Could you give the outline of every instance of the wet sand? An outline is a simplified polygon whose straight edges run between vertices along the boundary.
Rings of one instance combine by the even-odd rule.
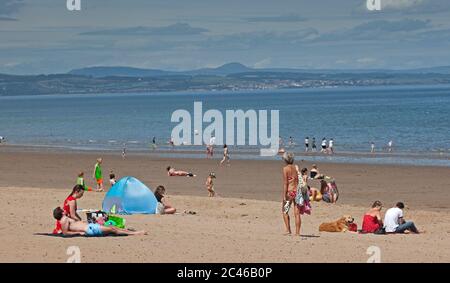
[[[66,251],[69,246],[80,246],[82,262],[366,262],[370,256],[366,250],[372,245],[380,248],[382,262],[450,262],[450,193],[447,189],[450,182],[449,169],[444,167],[428,167],[319,163],[321,172],[336,178],[341,195],[338,204],[314,203],[312,216],[303,216],[302,237],[283,236],[284,229],[280,211],[282,161],[270,161],[232,160],[231,167],[219,167],[217,159],[177,159],[159,158],[154,156],[129,154],[125,160],[118,154],[94,152],[79,152],[19,150],[1,146],[0,154],[0,215],[4,222],[1,228],[0,240],[3,244],[0,250],[0,262],[65,262],[68,258]],[[88,185],[94,184],[91,177],[95,159],[100,156],[104,159],[103,171],[106,176],[112,169],[119,177],[130,175],[138,178],[152,188],[160,184],[167,188],[168,199],[181,213],[176,215],[141,215],[125,216],[128,227],[147,230],[149,235],[134,237],[80,238],[67,239],[35,235],[39,233],[51,232],[53,228],[52,209],[61,204],[75,183],[77,174],[81,170],[85,171]],[[426,230],[424,235],[361,235],[350,233],[318,233],[320,223],[335,220],[345,213],[353,215],[359,227],[364,213],[373,201],[379,199],[388,207],[401,200],[406,203],[405,217],[415,221],[418,228]],[[100,208],[104,193],[88,192],[78,203],[79,208]],[[217,172],[215,187],[219,197],[209,199],[204,185],[207,174],[211,171]],[[168,177],[164,168],[169,165],[196,173],[197,178],[177,177]],[[184,210],[196,211],[196,215],[182,214]],[[310,163],[300,162],[300,166],[310,167]]]

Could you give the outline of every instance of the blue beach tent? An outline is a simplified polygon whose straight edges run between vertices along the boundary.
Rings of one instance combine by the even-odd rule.
[[[118,181],[115,185],[110,188],[103,201],[102,207],[104,212],[115,214],[155,214],[157,205],[157,201],[152,191],[145,185],[137,179],[133,177],[124,177]]]

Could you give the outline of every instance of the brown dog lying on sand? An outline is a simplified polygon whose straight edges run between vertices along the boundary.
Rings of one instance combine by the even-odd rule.
[[[328,223],[322,223],[319,227],[319,231],[328,232],[345,232],[349,230],[349,224],[353,223],[354,219],[351,215],[345,215],[336,221]]]

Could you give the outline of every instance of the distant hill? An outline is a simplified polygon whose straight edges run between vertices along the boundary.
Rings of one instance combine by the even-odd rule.
[[[185,72],[183,72],[187,74],[198,75],[213,75],[224,76],[232,74],[244,73],[249,72],[253,72],[258,69],[255,69],[251,68],[239,63],[231,63],[225,64],[216,68],[206,68],[195,70]]]
[[[205,68],[193,70],[181,71],[168,71],[156,69],[148,69],[128,67],[118,66],[106,66],[90,67],[72,70],[68,74],[74,75],[89,76],[97,78],[106,77],[153,77],[176,76],[196,76],[200,75],[207,76],[225,76],[246,73],[293,73],[316,74],[366,74],[370,73],[399,74],[450,74],[450,66],[445,66],[425,68],[396,70],[386,69],[307,69],[285,68],[252,68],[235,62],[222,65],[216,68]]]

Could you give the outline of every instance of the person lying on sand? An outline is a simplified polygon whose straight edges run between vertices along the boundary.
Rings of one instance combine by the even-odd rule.
[[[175,214],[176,211],[177,210],[173,207],[166,201],[164,196],[166,191],[164,186],[160,185],[155,189],[154,194],[158,202],[157,209],[157,214]]]
[[[180,176],[197,177],[193,173],[185,171],[177,170],[170,166],[167,167],[168,176]]]
[[[66,216],[63,210],[60,206],[54,209],[53,214],[54,218],[61,223],[62,235],[72,235],[95,236],[103,236],[115,234],[116,235],[142,235],[147,233],[144,231],[136,231],[136,232],[118,228],[113,226],[109,227],[105,226],[95,223],[89,223],[82,221],[76,221]]]
[[[412,232],[413,233],[418,234],[419,232],[414,223],[414,222],[410,221],[406,222],[403,217],[403,210],[405,207],[404,203],[398,202],[395,207],[388,209],[386,212],[384,220],[384,226],[386,233],[408,233]]]

